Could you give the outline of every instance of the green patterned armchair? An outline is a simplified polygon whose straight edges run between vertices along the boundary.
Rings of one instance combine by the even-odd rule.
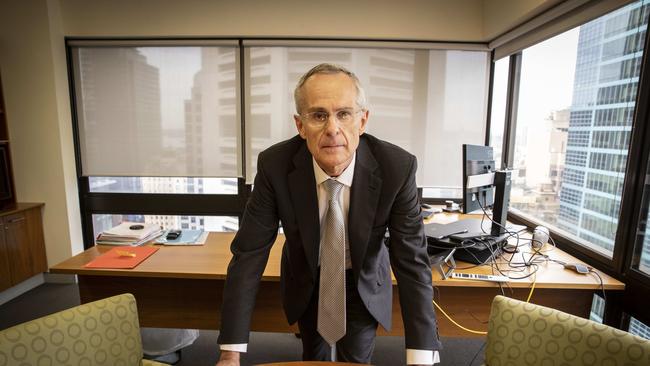
[[[165,365],[160,363],[142,359],[143,353],[135,298],[130,294],[123,294],[78,306],[34,320],[0,331],[0,366],[29,365],[120,365],[126,366],[145,365]]]
[[[650,341],[611,327],[549,308],[497,295],[493,301],[489,321],[485,362],[488,366],[553,365],[626,365],[650,365]]]

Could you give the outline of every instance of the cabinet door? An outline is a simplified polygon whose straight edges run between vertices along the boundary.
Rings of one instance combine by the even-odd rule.
[[[12,284],[16,284],[32,276],[32,262],[30,256],[30,251],[25,249],[25,244],[28,239],[25,216],[23,211],[15,214],[4,216],[4,228],[9,265],[11,274]]]
[[[0,218],[0,281],[0,291],[4,290],[12,286],[9,264],[8,260],[9,256],[5,241],[4,224],[2,218]]]
[[[9,255],[8,257],[12,283],[14,285],[48,269],[45,254],[39,207],[10,215],[4,217],[5,242]]]
[[[41,214],[41,207],[35,207],[24,212],[26,223],[25,228],[27,232],[28,241],[24,244],[28,249],[30,253],[31,263],[31,274],[32,276],[39,273],[46,272],[48,269],[45,246]]]

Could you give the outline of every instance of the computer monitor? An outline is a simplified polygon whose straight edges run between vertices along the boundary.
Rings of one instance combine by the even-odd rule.
[[[485,209],[492,206],[494,202],[494,192],[493,185],[496,168],[494,157],[493,148],[489,146],[463,144],[462,148],[463,162],[463,184],[462,188],[463,192],[462,209],[463,213],[471,213],[477,211],[482,211],[481,208]]]
[[[453,255],[456,259],[477,264],[482,264],[501,253],[501,247],[507,243],[507,239],[524,227],[520,226],[506,225],[511,183],[511,171],[496,171],[493,150],[490,146],[469,145],[463,144],[463,213],[477,212],[487,214],[487,209],[492,209],[492,217],[487,219],[477,218],[468,218],[444,225],[429,225],[424,228],[431,248],[430,252],[438,252],[440,248],[451,247],[456,249]]]
[[[511,170],[496,171],[495,166],[493,148],[489,146],[463,144],[463,213],[486,210],[492,207],[492,223],[490,232],[491,236],[499,236],[507,233],[506,222],[509,203],[511,183]]]

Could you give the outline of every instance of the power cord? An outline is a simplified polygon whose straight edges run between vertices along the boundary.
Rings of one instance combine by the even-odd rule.
[[[463,326],[458,323],[447,314],[435,301],[436,300],[432,300],[433,303],[440,312],[450,321],[455,325],[461,329],[466,331],[470,333],[482,335],[487,335],[487,331],[479,331],[470,329]]]
[[[487,335],[487,331],[479,331],[467,328],[463,326],[457,322],[447,314],[444,310],[436,301],[432,299],[432,301],[436,308],[451,322],[459,328],[470,333],[482,335]],[[535,276],[528,296],[526,302],[529,302],[531,298],[535,288],[536,282],[536,276]],[[535,274],[536,272],[532,273]]]

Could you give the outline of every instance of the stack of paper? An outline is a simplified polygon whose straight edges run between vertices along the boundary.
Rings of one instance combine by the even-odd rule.
[[[116,226],[99,234],[96,240],[96,244],[109,245],[128,245],[135,246],[140,245],[161,235],[162,233],[161,227],[155,224],[131,222],[123,222]]]

